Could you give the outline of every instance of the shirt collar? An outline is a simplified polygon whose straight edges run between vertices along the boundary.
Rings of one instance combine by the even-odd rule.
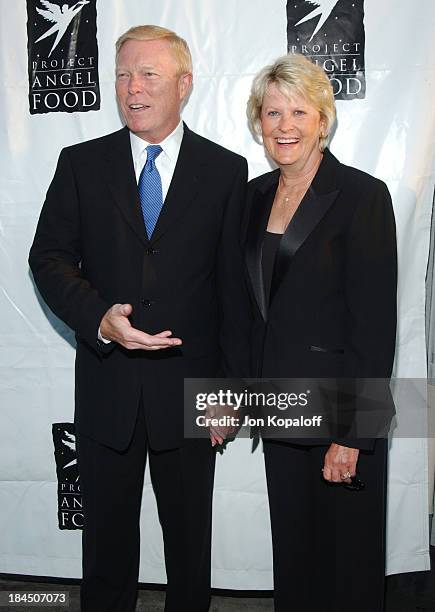
[[[163,141],[159,143],[163,151],[171,161],[176,161],[180,149],[184,131],[183,123],[181,120],[177,126]],[[135,160],[140,157],[145,149],[150,143],[136,135],[136,134],[130,131],[130,140],[133,158]]]

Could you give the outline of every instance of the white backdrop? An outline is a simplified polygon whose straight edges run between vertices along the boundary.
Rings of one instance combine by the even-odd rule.
[[[128,26],[150,22],[174,29],[190,43],[194,63],[194,89],[183,115],[189,127],[248,158],[251,178],[269,169],[262,148],[252,140],[245,118],[245,108],[252,77],[262,67],[286,51],[286,2],[282,0],[162,0],[158,3],[133,0],[101,0],[97,2],[101,108],[99,112],[29,115],[28,104],[26,0],[0,0],[0,163],[0,392],[0,572],[80,578],[80,531],[60,531],[57,527],[57,486],[51,435],[51,423],[73,420],[73,336],[37,298],[28,270],[27,257],[40,209],[61,148],[117,129],[121,124],[114,97],[114,41]],[[431,52],[435,22],[435,3],[431,0],[411,3],[407,0],[365,0],[367,96],[364,100],[338,101],[338,126],[331,148],[342,162],[360,167],[386,181],[394,198],[399,242],[399,325],[395,372],[397,377],[426,377],[424,322],[425,274],[429,241],[431,203],[435,173],[435,55]],[[214,510],[213,586],[240,589],[272,589],[270,532],[261,447],[252,453],[249,440],[240,440],[218,459]],[[388,573],[428,569],[427,488],[427,442],[422,439],[393,439],[390,458],[388,529]],[[164,582],[161,536],[152,491],[147,476],[142,513],[142,553],[140,579],[145,582]]]

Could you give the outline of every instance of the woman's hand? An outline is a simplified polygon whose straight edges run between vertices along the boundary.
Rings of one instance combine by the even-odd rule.
[[[359,449],[351,448],[332,443],[329,448],[325,456],[324,462],[324,466],[322,470],[324,479],[330,482],[334,482],[338,483],[342,482],[351,483],[350,477],[356,475],[356,469],[359,453]]]
[[[233,406],[221,405],[213,405],[207,404],[207,407],[205,411],[205,415],[206,419],[210,419],[209,424],[213,420],[217,421],[223,417],[227,420],[228,425],[217,425],[219,424],[212,425],[208,425],[210,440],[213,447],[217,444],[222,445],[227,438],[236,431],[236,427],[232,423],[239,423],[239,418],[236,414]]]

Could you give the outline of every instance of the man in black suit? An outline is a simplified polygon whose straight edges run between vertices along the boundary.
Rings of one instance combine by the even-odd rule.
[[[248,352],[244,342],[247,321],[238,234],[247,174],[246,160],[190,131],[180,120],[180,107],[190,91],[192,81],[191,56],[186,42],[171,31],[155,26],[141,26],[130,29],[117,42],[116,96],[127,127],[107,136],[63,149],[44,204],[29,260],[38,288],[51,309],[77,333],[75,418],[84,506],[82,608],[83,612],[127,612],[135,610],[139,561],[139,519],[144,469],[147,455],[163,531],[167,578],[166,612],[206,612],[210,598],[210,557],[212,492],[215,455],[209,441],[183,439],[183,377],[211,377],[224,374],[246,375]]]

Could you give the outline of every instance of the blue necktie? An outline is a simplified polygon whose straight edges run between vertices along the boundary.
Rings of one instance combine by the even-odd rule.
[[[147,160],[140,175],[138,186],[142,212],[148,237],[150,240],[154,230],[163,205],[162,187],[161,178],[157,168],[155,164],[155,160],[162,151],[161,145],[150,145],[146,147],[147,153]]]

